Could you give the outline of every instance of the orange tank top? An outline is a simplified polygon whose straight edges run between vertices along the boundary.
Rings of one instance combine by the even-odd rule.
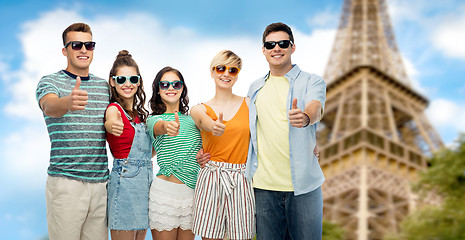
[[[244,97],[243,102],[233,118],[228,121],[223,121],[226,127],[224,133],[220,136],[213,136],[212,132],[201,131],[204,151],[210,153],[210,159],[214,161],[231,163],[236,164],[242,164],[246,163],[250,136],[249,125],[249,112],[247,104]],[[219,118],[210,106],[203,104],[206,108],[206,113],[215,121]]]

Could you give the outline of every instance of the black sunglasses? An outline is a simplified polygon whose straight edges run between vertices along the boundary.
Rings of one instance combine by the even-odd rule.
[[[121,85],[125,84],[128,79],[129,79],[130,83],[133,84],[138,84],[140,79],[140,76],[136,75],[132,76],[113,76],[112,78],[115,80],[117,84]]]
[[[159,83],[159,87],[161,90],[165,90],[169,89],[170,85],[176,90],[180,90],[183,86],[183,82],[181,81],[175,81],[171,82],[165,81],[160,81]]]
[[[74,50],[81,50],[83,45],[84,45],[87,50],[90,51],[94,50],[95,48],[95,42],[90,41],[88,42],[74,41],[70,41],[63,47],[67,48],[71,43],[71,48]]]
[[[283,40],[279,41],[270,41],[264,42],[264,47],[269,50],[274,49],[277,43],[281,49],[284,49],[290,47],[288,46],[293,44],[293,42],[289,40]]]

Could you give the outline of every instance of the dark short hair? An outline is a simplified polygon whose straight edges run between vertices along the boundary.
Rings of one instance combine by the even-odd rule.
[[[262,44],[264,43],[266,38],[270,33],[282,31],[287,33],[289,36],[289,40],[290,40],[294,43],[295,43],[291,28],[287,25],[283,23],[279,22],[277,23],[273,23],[267,26],[265,30],[264,31],[262,39]]]
[[[90,26],[84,23],[75,23],[73,24],[72,24],[65,29],[62,35],[63,45],[67,44],[66,43],[66,38],[68,33],[71,32],[83,32],[90,33],[91,37],[92,36],[92,32]]]

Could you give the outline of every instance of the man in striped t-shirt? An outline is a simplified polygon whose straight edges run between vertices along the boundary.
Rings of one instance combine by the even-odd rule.
[[[108,239],[108,232],[106,226],[106,182],[108,178],[108,162],[105,141],[104,114],[109,101],[109,89],[106,81],[89,73],[89,66],[92,61],[95,44],[92,40],[92,33],[90,27],[83,23],[76,23],[69,26],[63,33],[63,55],[67,57],[67,68],[52,74],[43,77],[38,84],[36,91],[36,97],[44,116],[51,143],[50,162],[46,187],[47,219],[48,223],[49,239]]]

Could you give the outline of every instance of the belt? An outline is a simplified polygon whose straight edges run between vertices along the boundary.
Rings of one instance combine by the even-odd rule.
[[[237,186],[236,182],[234,180],[234,173],[243,173],[244,171],[241,167],[241,169],[225,167],[223,166],[219,166],[209,161],[206,165],[209,169],[212,172],[216,172],[219,178],[219,181],[223,187],[226,192],[227,196],[231,194],[233,189]]]

